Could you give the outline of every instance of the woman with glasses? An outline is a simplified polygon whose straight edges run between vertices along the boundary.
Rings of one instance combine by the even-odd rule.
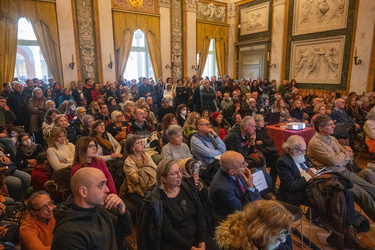
[[[102,120],[99,120],[95,121],[92,127],[91,133],[91,137],[95,138],[98,144],[97,152],[98,156],[99,157],[103,159],[105,161],[107,161],[118,158],[123,156],[121,153],[121,146],[113,136],[105,131],[105,125],[103,121]]]
[[[82,137],[77,141],[75,149],[75,153],[71,173],[72,177],[80,168],[87,167],[93,167],[101,170],[104,174],[107,180],[106,184],[109,190],[109,193],[113,194],[117,194],[116,189],[113,178],[108,169],[105,162],[101,158],[97,157],[98,145],[97,141],[90,137]]]
[[[127,189],[126,194],[119,194],[122,198],[123,195],[135,205],[135,207],[139,209],[141,207],[143,198],[147,189],[154,185],[156,182],[156,171],[157,167],[150,155],[148,155],[145,151],[144,143],[140,136],[134,135],[128,138],[125,145],[127,156],[125,160],[123,169],[125,173],[126,179],[123,184],[122,189],[123,190]]]
[[[189,188],[182,180],[182,172],[177,162],[172,160],[164,160],[159,163],[157,170],[157,186],[146,194],[139,217],[140,218],[138,230],[139,239],[138,244],[138,249],[212,249],[214,245],[207,232],[207,221],[204,215],[202,206],[196,193]]]

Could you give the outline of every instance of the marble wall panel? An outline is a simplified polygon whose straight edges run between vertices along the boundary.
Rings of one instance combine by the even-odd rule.
[[[269,2],[265,2],[267,3],[260,4],[250,7],[242,9],[241,10],[241,17],[240,24],[241,26],[240,31],[240,35],[244,35],[268,31],[269,23]]]
[[[293,35],[297,35],[320,32],[329,30],[342,29],[347,28],[347,18],[348,14],[349,0],[329,0],[331,1],[323,0],[295,0],[293,16]]]
[[[342,69],[345,40],[345,36],[339,36],[337,37],[331,37],[319,39],[314,39],[306,41],[300,41],[292,42],[291,51],[290,79],[294,78],[297,82],[302,83],[336,84],[341,84],[341,73]]]

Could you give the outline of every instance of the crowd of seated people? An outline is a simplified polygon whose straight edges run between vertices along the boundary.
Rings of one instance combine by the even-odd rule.
[[[353,160],[352,146],[356,134],[365,132],[364,142],[368,145],[370,152],[375,152],[375,107],[374,93],[370,92],[363,97],[352,93],[347,97],[331,90],[326,97],[311,89],[303,96],[295,80],[282,82],[276,92],[276,81],[258,79],[234,80],[227,76],[206,78],[186,77],[175,81],[171,78],[154,80],[141,77],[137,80],[128,81],[122,77],[118,82],[97,83],[89,78],[77,82],[73,81],[63,89],[52,79],[47,83],[39,79],[29,80],[24,84],[17,81],[4,84],[0,99],[0,127],[4,129],[0,135],[0,162],[12,165],[12,170],[5,174],[5,181],[8,189],[4,195],[8,195],[17,202],[24,202],[30,183],[34,191],[49,192],[33,194],[27,206],[30,217],[25,224],[41,222],[37,230],[52,234],[55,221],[51,215],[53,204],[63,202],[71,192],[69,184],[71,179],[80,169],[90,167],[99,169],[106,179],[109,194],[118,194],[128,207],[138,231],[138,242],[140,249],[219,249],[214,242],[214,226],[220,222],[211,215],[212,206],[216,209],[227,204],[214,204],[219,200],[226,200],[209,192],[224,187],[216,183],[220,177],[232,185],[240,185],[235,194],[247,201],[235,208],[228,213],[243,209],[246,204],[261,198],[268,199],[278,198],[284,202],[294,205],[306,204],[313,206],[310,202],[301,201],[298,195],[305,190],[313,173],[294,164],[304,163],[306,147],[286,144],[287,156],[280,156],[272,138],[267,133],[268,114],[280,111],[280,123],[302,122],[317,129],[317,140],[336,140],[338,149],[342,152],[342,162],[316,158],[313,146],[309,147],[309,156],[314,168],[318,169],[328,166],[350,165],[348,177],[355,184],[341,193],[348,200],[345,204],[349,215],[353,214],[352,199],[360,199],[365,213],[372,219],[371,211],[375,192],[375,173],[371,171],[360,172]],[[368,249],[356,237],[353,222],[348,220],[342,230],[334,234],[327,240],[330,245],[338,248],[341,240],[358,249]],[[251,175],[262,170],[267,187],[260,192],[254,186]],[[35,246],[51,246],[53,237],[45,234]],[[332,124],[328,133],[321,119],[327,116],[331,118]],[[27,232],[24,239],[21,233],[21,244],[27,248]],[[278,175],[282,181],[279,190],[275,185]],[[289,223],[281,231],[289,234]],[[286,160],[293,165],[285,169]],[[228,151],[232,152],[221,159]],[[297,199],[291,201],[284,197]]]

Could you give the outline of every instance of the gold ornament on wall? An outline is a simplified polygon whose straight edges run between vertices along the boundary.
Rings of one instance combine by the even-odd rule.
[[[143,0],[128,0],[128,3],[133,7],[138,9],[142,7],[143,5]]]

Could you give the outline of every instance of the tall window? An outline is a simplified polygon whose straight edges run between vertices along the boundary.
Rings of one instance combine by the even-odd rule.
[[[210,77],[215,75],[216,77],[218,74],[216,59],[215,40],[213,39],[211,39],[207,59],[204,70],[202,75],[203,77],[208,76]]]
[[[15,72],[14,76],[19,78],[20,81],[24,81],[29,78],[36,78],[42,79],[46,81],[50,76],[47,65],[42,54],[34,32],[31,23],[25,18],[20,18],[18,22],[18,42],[16,59]]]
[[[133,79],[137,79],[140,77],[154,77],[154,73],[150,59],[147,43],[144,33],[139,29],[134,33],[131,50],[126,66],[124,74],[124,78],[128,80]]]

